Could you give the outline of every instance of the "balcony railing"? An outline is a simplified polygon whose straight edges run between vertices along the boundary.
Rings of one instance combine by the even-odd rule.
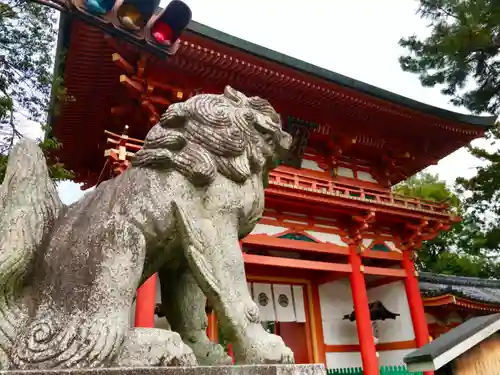
[[[322,178],[304,173],[302,171],[280,166],[271,172],[269,178],[269,186],[281,187],[292,189],[322,196],[336,197],[353,200],[361,201],[370,204],[394,207],[434,214],[434,215],[451,216],[448,205],[427,200],[413,198],[393,193],[387,190],[363,187],[336,181],[332,179]],[[107,142],[114,147],[105,151],[105,156],[117,155],[115,162],[124,162],[130,158],[134,153],[142,147],[143,141],[135,138],[131,138],[124,134],[122,135],[107,131],[104,133],[109,136]]]
[[[279,167],[270,173],[269,184],[279,186],[305,191],[321,195],[338,197],[387,206],[398,207],[417,211],[450,216],[449,205],[428,200],[414,198],[394,193],[386,190],[356,186],[355,184],[340,183],[332,179],[320,178],[286,168]]]

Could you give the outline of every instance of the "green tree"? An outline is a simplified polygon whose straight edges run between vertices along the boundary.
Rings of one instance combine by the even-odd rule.
[[[67,97],[60,79],[53,79],[53,53],[57,33],[56,27],[56,14],[52,8],[24,0],[7,0],[0,3],[0,180],[2,182],[9,152],[16,140],[22,137],[22,121],[31,120],[41,124],[43,128],[47,131],[46,120],[49,109],[52,89],[56,97],[63,101]],[[50,158],[50,169],[52,177],[56,180],[71,178],[73,174],[64,168],[58,161]],[[61,146],[57,140],[51,137],[45,137],[39,140],[40,145],[47,155],[53,150]]]
[[[489,277],[495,276],[497,271],[495,263],[488,257],[487,252],[482,245],[483,234],[471,215],[464,211],[461,199],[446,186],[445,182],[439,180],[438,176],[427,173],[420,173],[395,186],[394,191],[401,194],[448,204],[454,213],[463,218],[448,231],[440,233],[435,239],[424,242],[418,253],[417,268],[423,271],[464,276]]]
[[[451,192],[447,187],[445,181],[440,181],[438,176],[430,173],[423,172],[409,178],[403,182],[394,187],[395,192],[405,195],[434,201],[435,202],[440,202],[448,204],[453,210],[458,211],[460,208],[460,200],[457,195]]]
[[[500,82],[500,62],[497,57],[500,47],[500,2],[496,0],[420,0],[419,15],[428,21],[431,32],[427,38],[422,39],[414,35],[400,40],[399,44],[408,50],[410,54],[400,57],[400,65],[404,71],[417,73],[423,86],[432,87],[443,84],[442,93],[451,97],[452,104],[464,106],[475,113],[487,112],[492,113],[497,113],[500,106],[499,94]]]
[[[401,39],[399,43],[409,53],[399,58],[402,70],[418,74],[422,85],[429,87],[440,86],[443,94],[449,96],[452,103],[458,106],[462,106],[474,113],[489,113],[499,115],[500,108],[500,0],[420,0],[418,14],[429,23],[430,36],[422,39],[415,35]],[[473,239],[467,251],[477,257],[481,253],[488,266],[498,266],[500,259],[500,158],[499,143],[500,129],[496,127],[487,132],[487,138],[493,151],[475,147],[469,147],[471,153],[482,161],[476,175],[469,179],[458,179],[456,190],[467,198],[463,200],[463,210],[466,214],[467,228],[473,232]],[[462,237],[471,234],[466,232]]]

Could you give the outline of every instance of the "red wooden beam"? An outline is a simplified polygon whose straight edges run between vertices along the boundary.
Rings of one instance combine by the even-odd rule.
[[[131,89],[139,94],[143,94],[144,90],[144,89],[143,85],[139,82],[130,78],[123,74],[119,76],[120,83],[124,84],[127,88]]]
[[[406,273],[404,269],[400,269],[386,268],[370,266],[364,266],[364,273],[368,275],[389,276],[396,278],[400,278],[402,279],[406,277]]]
[[[249,254],[243,254],[245,264],[251,264],[275,267],[298,269],[303,269],[320,271],[333,272],[350,273],[352,269],[350,264],[331,263],[315,261],[303,260],[286,258],[265,256]]]
[[[112,60],[122,71],[127,73],[130,74],[134,74],[135,70],[133,66],[124,59],[121,55],[117,53],[113,53],[112,56]]]
[[[245,245],[252,245],[258,247],[263,247],[286,250],[288,251],[307,252],[330,254],[349,255],[349,248],[329,243],[318,243],[285,239],[275,237],[263,234],[256,234],[245,237],[241,242]]]
[[[443,295],[443,296],[424,298],[423,301],[424,307],[428,307],[441,306],[445,305],[454,304],[455,300],[455,296],[451,295]]]
[[[375,251],[373,250],[366,250],[362,252],[361,251],[360,256],[363,258],[379,259],[388,260],[400,261],[404,258],[403,257],[402,253],[394,252]]]
[[[335,281],[346,277],[348,276],[344,274],[332,273],[325,273],[315,278],[315,280],[316,284],[321,285],[330,282]]]

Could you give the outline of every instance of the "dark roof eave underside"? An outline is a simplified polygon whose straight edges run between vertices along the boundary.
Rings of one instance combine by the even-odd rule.
[[[192,21],[188,28],[191,32],[215,41],[251,54],[257,57],[287,66],[293,69],[328,81],[341,86],[379,98],[416,111],[429,114],[449,121],[486,128],[492,127],[496,120],[496,116],[479,116],[463,114],[450,111],[413,100],[391,92],[362,82],[328,70],[291,57],[230,35],[194,21]]]
[[[496,116],[479,116],[462,114],[425,104],[345,76],[294,58],[230,35],[192,20],[188,27],[190,32],[253,55],[260,58],[286,66],[290,68],[325,80],[333,83],[395,104],[419,112],[428,114],[443,119],[457,123],[479,127],[485,129],[492,127],[496,121]],[[63,31],[63,35],[59,35],[58,46],[56,53],[56,59],[61,54],[60,47],[69,45],[70,34],[69,27],[69,20],[66,14],[61,14],[60,21],[65,27],[61,27],[59,31]]]
[[[434,274],[422,271],[419,275],[419,282],[421,294],[425,298],[439,297],[447,295],[452,295],[459,298],[464,298],[470,301],[489,305],[496,307],[500,306],[500,280],[491,280],[474,277],[467,277],[446,275]]]

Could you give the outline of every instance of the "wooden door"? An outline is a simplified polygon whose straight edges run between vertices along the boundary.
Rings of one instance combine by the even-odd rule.
[[[307,328],[305,323],[289,322],[279,322],[279,334],[282,338],[286,345],[293,351],[295,359],[295,363],[300,364],[305,364],[310,363],[308,353],[308,349],[306,335],[306,330]]]

